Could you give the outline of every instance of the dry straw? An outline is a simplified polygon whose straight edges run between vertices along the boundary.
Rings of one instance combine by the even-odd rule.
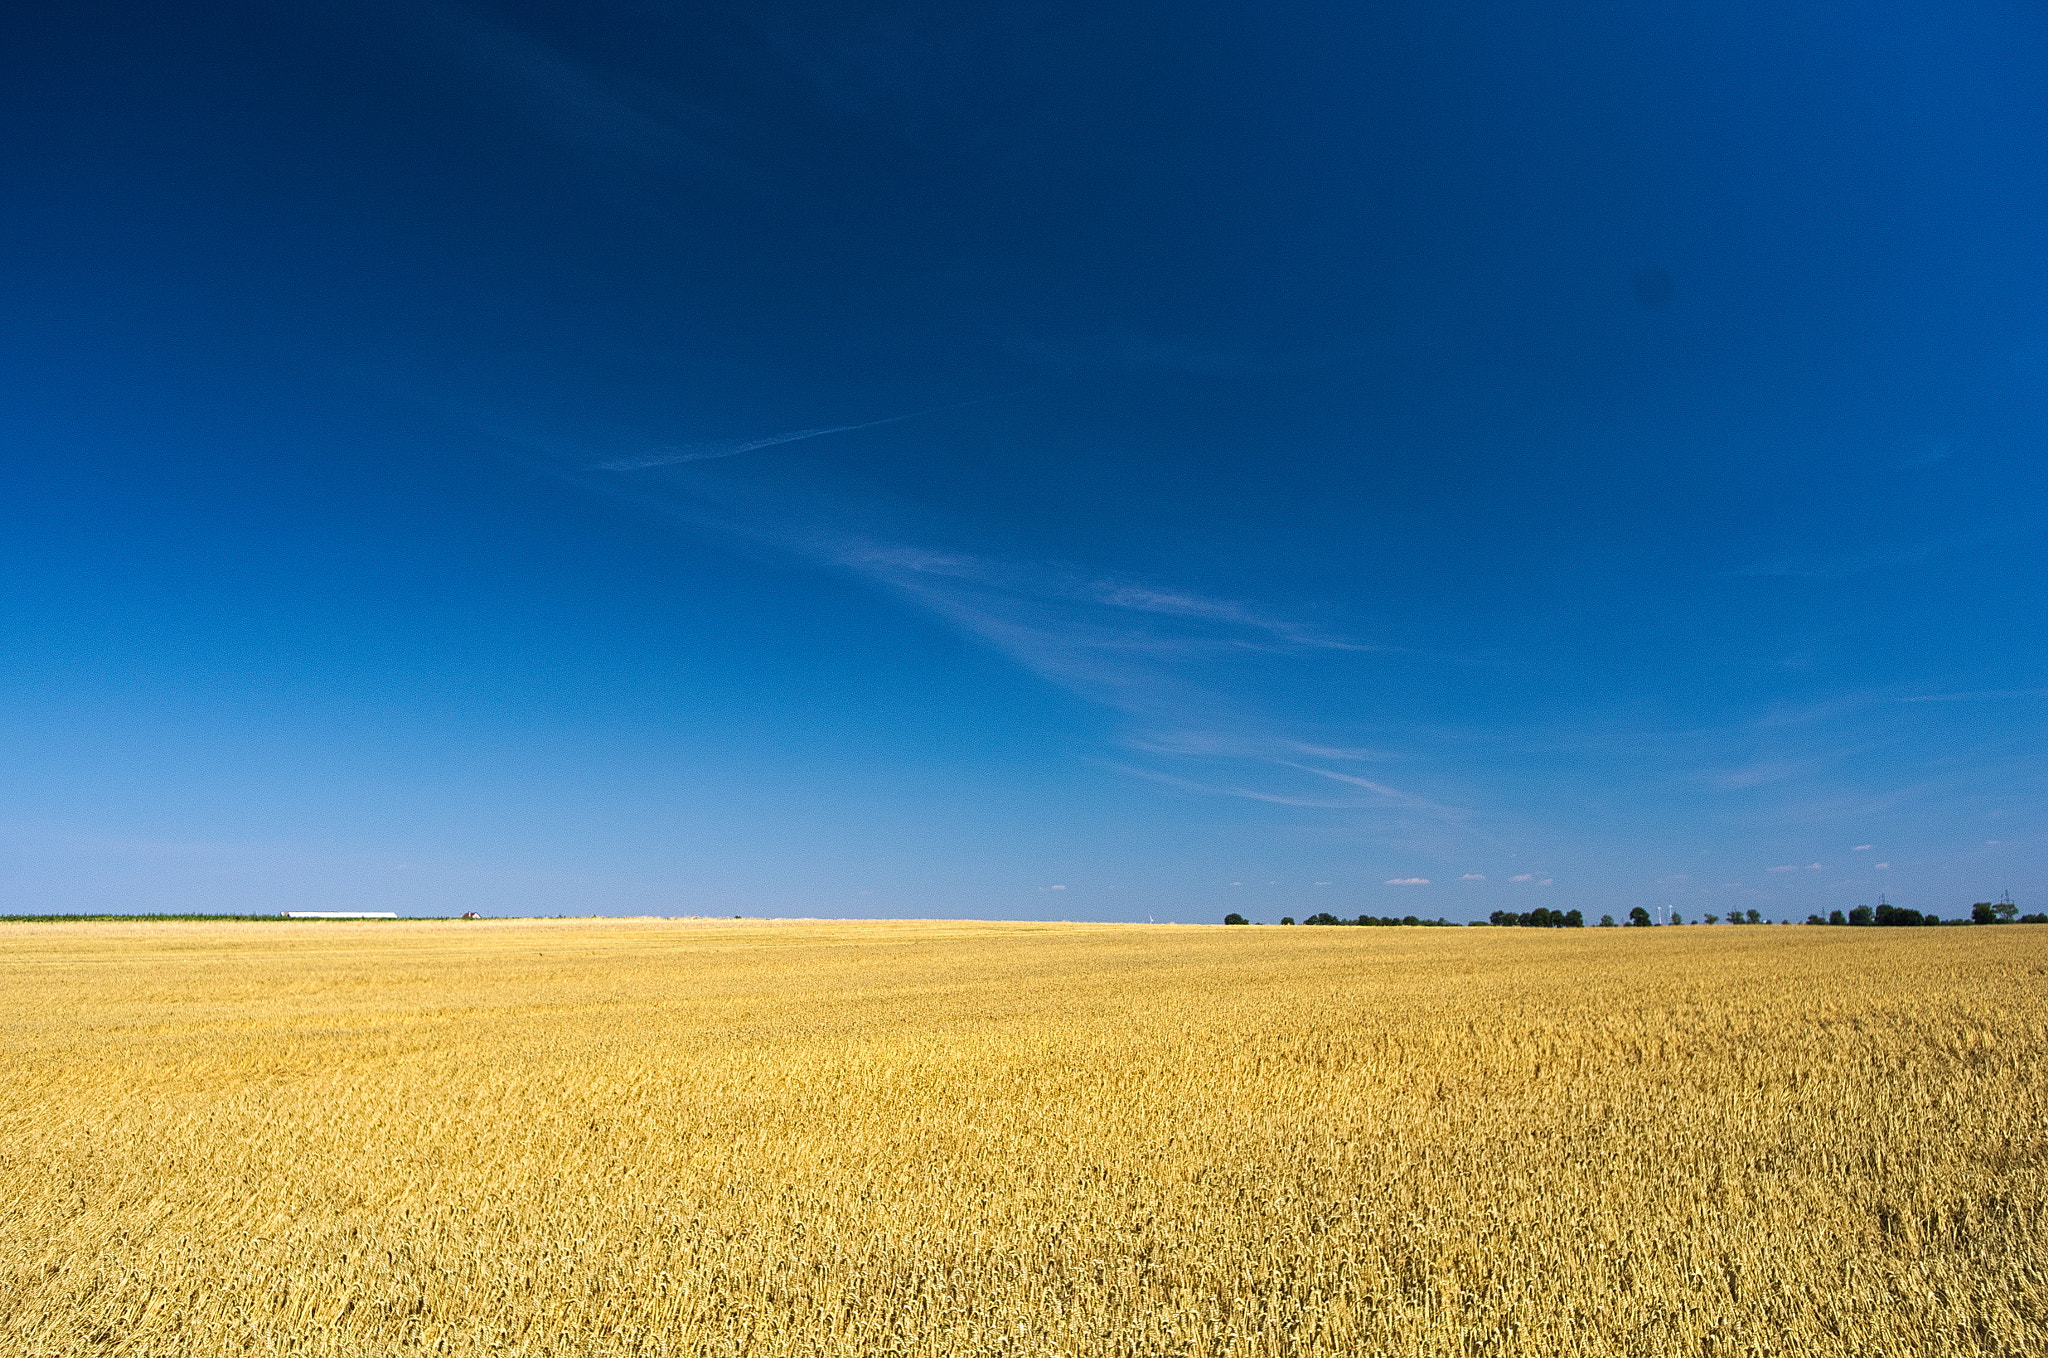
[[[9,1354],[609,1355],[2040,1354],[2048,1344],[2043,1235],[2048,929],[1403,930],[982,925],[511,924],[0,926],[0,1330]]]

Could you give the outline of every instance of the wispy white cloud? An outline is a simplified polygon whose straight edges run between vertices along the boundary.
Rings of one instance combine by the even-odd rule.
[[[1105,762],[1102,766],[1117,772],[1202,795],[1234,797],[1274,804],[1306,808],[1346,810],[1366,809],[1367,803],[1354,800],[1341,801],[1292,797],[1248,788],[1208,784],[1141,767]]]
[[[1865,690],[1842,694],[1817,701],[1774,703],[1751,724],[1766,729],[1822,724],[1877,708],[1890,700],[1887,694]]]
[[[1766,870],[1773,873],[1784,873],[1795,872],[1800,869],[1795,865],[1779,865],[1767,868]]]
[[[1419,877],[1400,878],[1389,879],[1386,884],[1407,886],[1414,885],[1430,885],[1430,879]]]
[[[1368,791],[1385,804],[1423,813],[1433,817],[1454,821],[1464,819],[1468,813],[1458,808],[1445,806],[1401,791],[1376,781],[1335,771],[1287,761],[1272,761],[1277,764]]]
[[[1485,874],[1477,873],[1469,873],[1461,875],[1460,881],[1483,881],[1487,879]]]
[[[695,443],[655,448],[645,454],[602,462],[594,465],[593,470],[631,471],[689,462],[721,459],[775,446],[841,433],[882,426],[913,418],[913,413],[868,422],[796,430],[763,437]]]
[[[1267,763],[1282,763],[1305,756],[1315,759],[1358,762],[1398,760],[1405,757],[1396,752],[1358,747],[1338,747],[1305,742],[1264,730],[1174,729],[1162,726],[1150,726],[1132,730],[1123,737],[1124,747],[1137,752],[1190,758],[1255,760]]]
[[[1004,561],[972,553],[864,540],[835,546],[831,559],[937,613],[1042,677],[1134,720],[1126,743],[1139,752],[1237,763],[1239,772],[1230,778],[1187,778],[1119,763],[1121,771],[1193,792],[1303,808],[1380,811],[1456,824],[1468,813],[1386,784],[1286,758],[1310,747],[1353,760],[1384,757],[1383,751],[1336,747],[1245,730],[1259,721],[1189,676],[1189,664],[1257,651],[1280,656],[1396,649],[1354,641],[1236,601],[1113,578],[1091,577],[1070,568]],[[1249,777],[1259,769],[1286,769],[1358,789],[1364,796],[1340,799],[1309,795]]]
[[[1862,845],[1854,846],[1853,852],[1862,852],[1871,850],[1874,846],[1870,844],[1864,844]]]
[[[1512,876],[1509,880],[1513,882],[1522,883],[1534,881],[1535,874],[1531,873],[1525,873]]]
[[[1790,760],[1771,760],[1711,775],[1716,786],[1731,789],[1739,789],[1764,785],[1795,777],[1809,767],[1804,762]]]
[[[837,564],[947,605],[967,621],[982,623],[980,630],[1011,632],[1021,625],[1031,631],[1057,631],[1059,640],[1094,650],[1188,654],[1273,647],[1356,652],[1392,651],[1400,648],[1350,640],[1232,599],[1215,598],[1123,578],[1099,576],[1058,565],[1009,561],[974,553],[859,538],[814,543]],[[1160,619],[1198,624],[1194,630],[1132,630],[1134,619]]]
[[[716,460],[753,448],[903,421],[907,416],[600,462],[550,454],[543,441],[490,431],[516,444],[546,470],[574,484],[727,539],[744,550],[786,555],[853,577],[935,617],[1042,679],[1125,719],[1121,743],[1134,752],[1202,766],[1167,771],[1124,760],[1104,767],[1190,793],[1307,809],[1358,813],[1411,837],[1439,833],[1420,826],[1463,828],[1468,812],[1385,783],[1302,760],[1354,763],[1394,758],[1391,752],[1293,731],[1242,693],[1245,667],[1309,663],[1400,650],[1242,599],[1054,562],[1024,560],[965,547],[935,516],[821,466],[779,466],[772,484],[742,472],[677,465],[674,474],[652,480],[608,475],[612,471]],[[1322,792],[1295,785],[1303,777],[1325,786]]]
[[[1382,750],[1357,747],[1336,747],[1299,743],[1292,743],[1291,748],[1296,752],[1312,758],[1345,761],[1384,761],[1402,758],[1398,753]]]
[[[776,446],[837,434],[882,427],[948,411],[968,408],[996,398],[981,398],[976,400],[942,405],[868,421],[795,430],[771,435],[660,447],[643,454],[614,459],[595,464],[591,470],[630,471],[683,463],[722,459]]]
[[[1132,729],[1123,736],[1122,745],[1133,752],[1173,757],[1212,760],[1262,759],[1285,747],[1268,735],[1245,732],[1229,732],[1203,729],[1177,730],[1152,726]]]
[[[1350,641],[1281,618],[1265,615],[1237,601],[1204,598],[1192,594],[1114,580],[1094,580],[1080,585],[1078,591],[1109,607],[1159,615],[1195,619],[1265,632],[1283,641],[1300,646],[1335,650],[1392,652],[1402,648]]]

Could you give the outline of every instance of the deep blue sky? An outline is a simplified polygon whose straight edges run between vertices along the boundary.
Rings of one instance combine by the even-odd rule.
[[[100,4],[17,13],[1,40],[0,344],[6,481],[0,504],[0,908],[1178,918],[1656,906],[1794,917],[1877,898],[1952,915],[2008,887],[2028,909],[2048,898],[2048,602],[2042,587],[2048,336],[2048,10],[2036,3],[1336,4]]]

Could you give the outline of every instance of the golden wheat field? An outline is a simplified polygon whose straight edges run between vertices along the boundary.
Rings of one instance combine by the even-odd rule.
[[[2047,1350],[2048,928],[1488,930],[589,921],[368,924],[0,925],[0,1340],[8,1354],[677,1355],[2036,1354]]]

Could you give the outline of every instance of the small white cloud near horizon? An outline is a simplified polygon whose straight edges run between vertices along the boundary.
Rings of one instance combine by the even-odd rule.
[[[1333,885],[1331,882],[1322,881],[1313,883],[1314,886],[1319,887],[1325,887]]]
[[[1879,870],[1888,870],[1890,866],[1888,862],[1879,862],[1874,865],[1874,867]]]
[[[1425,885],[1430,884],[1430,879],[1418,877],[1389,879],[1386,885]]]
[[[1534,873],[1523,873],[1511,877],[1509,880],[1513,882],[1529,882],[1534,880]]]
[[[1854,846],[1853,852],[1862,852],[1871,850],[1874,846],[1870,844],[1863,844],[1865,845]]]
[[[1807,866],[1807,870],[1825,870],[1824,865],[1818,862],[1814,862]]]
[[[1767,871],[1774,873],[1782,873],[1798,871],[1797,865],[1779,865],[1768,868]]]
[[[1537,885],[1545,886],[1552,885],[1554,880],[1548,876],[1540,880]]]
[[[1468,873],[1461,876],[1460,881],[1482,881],[1486,880],[1486,875],[1478,873]]]
[[[1235,882],[1230,883],[1230,886],[1235,887],[1242,887],[1242,882]]]

